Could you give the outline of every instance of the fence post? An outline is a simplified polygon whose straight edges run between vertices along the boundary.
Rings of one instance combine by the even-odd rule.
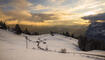
[[[26,38],[26,48],[28,48],[28,40]]]
[[[25,36],[26,42],[26,48],[28,48],[28,38],[29,37]]]

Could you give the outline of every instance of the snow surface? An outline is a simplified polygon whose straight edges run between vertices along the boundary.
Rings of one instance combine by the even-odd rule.
[[[88,53],[102,55],[104,55],[105,53],[104,51],[92,51],[86,52],[80,51],[79,47],[78,49],[78,43],[77,45],[78,40],[75,39],[70,37],[66,37],[62,35],[56,34],[53,36],[52,36],[49,34],[38,35],[36,36],[27,35],[29,39],[33,41],[33,42],[28,42],[28,48],[26,48],[26,40],[24,36],[26,36],[25,34],[19,35],[17,35],[11,32],[3,30],[0,29],[0,60],[100,60],[100,59],[102,60],[102,58],[99,59],[99,58],[89,55],[84,55]],[[35,41],[37,41],[40,37],[40,40],[44,40],[48,43],[46,44],[41,43],[41,45],[40,46],[44,48],[46,48],[46,47],[50,50],[52,50],[52,52],[48,51],[44,51],[37,48],[36,43],[32,43]],[[72,52],[70,53],[58,53],[58,51],[60,51],[62,49],[64,48],[68,51],[66,52]],[[36,49],[31,49],[34,47]],[[85,54],[80,54],[80,53],[84,53]]]

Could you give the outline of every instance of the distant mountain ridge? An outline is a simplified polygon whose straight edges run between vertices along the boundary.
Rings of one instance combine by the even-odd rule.
[[[105,22],[95,22],[91,24],[90,24],[86,33],[86,37],[89,39],[101,40],[105,40]]]

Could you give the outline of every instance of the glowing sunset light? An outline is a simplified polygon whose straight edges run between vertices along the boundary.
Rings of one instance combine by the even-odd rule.
[[[95,15],[97,13],[95,12],[90,11],[83,14],[87,16],[88,15]]]

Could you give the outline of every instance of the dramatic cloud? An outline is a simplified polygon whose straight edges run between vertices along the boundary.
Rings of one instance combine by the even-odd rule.
[[[83,19],[94,20],[105,20],[105,13],[100,13],[102,14],[93,15],[82,17]]]
[[[28,9],[33,6],[33,4],[26,0],[0,0],[0,11],[1,13],[0,14],[3,15],[3,19],[5,15],[5,19],[6,17],[7,19],[5,20],[17,20],[21,21],[22,20],[26,20],[38,22],[41,22],[45,20],[54,20],[58,18],[53,16],[55,15],[53,14],[44,14],[40,13],[40,14],[35,13],[31,13]],[[41,6],[43,5],[37,5],[37,7],[36,5],[34,9],[37,10],[43,9],[47,7]],[[11,18],[7,18],[8,15],[8,17],[12,17]]]
[[[32,14],[33,17],[32,18],[36,20],[37,18],[37,21],[44,22],[42,21],[49,20],[55,20],[59,18],[57,17],[53,14],[41,14],[37,13],[39,14]]]
[[[16,19],[24,19],[22,18],[26,19],[31,17],[31,15],[29,11],[28,12],[27,7],[31,5],[31,3],[26,0],[0,0],[1,4],[0,2],[0,8],[5,15],[10,16],[11,16]]]
[[[57,23],[61,23],[61,20],[66,21],[72,21],[72,20],[76,21],[76,22],[74,22],[79,24],[80,23],[79,21],[83,21],[84,20],[81,20],[81,17],[85,16],[98,14],[104,12],[105,12],[105,0],[0,0],[0,20],[8,20],[21,21],[25,20],[23,21],[27,20],[33,22],[31,21],[38,22],[53,21],[53,23],[55,23],[54,21],[56,21],[56,25]],[[83,25],[85,21],[86,21],[85,19],[83,23]],[[77,21],[75,20],[78,20],[78,22]],[[97,19],[99,19],[98,17]]]

